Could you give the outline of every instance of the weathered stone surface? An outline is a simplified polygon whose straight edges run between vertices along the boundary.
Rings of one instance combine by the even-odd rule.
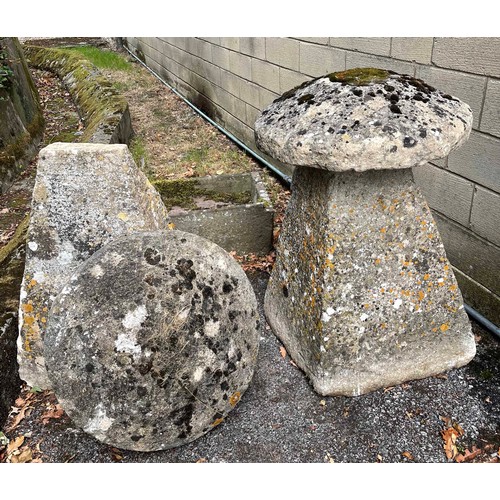
[[[81,137],[80,142],[112,144],[119,143],[128,145],[133,135],[130,113],[127,101],[110,82],[99,71],[90,61],[73,51],[61,48],[57,49],[44,47],[30,46],[24,46],[24,50],[31,66],[55,73],[65,84],[78,107],[86,126]]]
[[[218,246],[198,236],[180,231],[159,231],[131,235],[112,242],[90,257],[73,275],[54,302],[45,339],[47,366],[58,399],[73,421],[101,441],[122,448],[143,451],[159,450],[181,445],[199,437],[220,423],[238,402],[251,380],[258,352],[258,315],[256,299],[248,279],[234,259]]]
[[[468,105],[410,76],[371,68],[357,69],[334,73],[310,81],[284,94],[265,109],[255,123],[255,134],[258,147],[275,158],[295,166],[307,166],[335,171],[401,168],[410,168],[444,156],[462,144],[468,137],[472,124],[472,113]]]
[[[167,212],[158,194],[135,164],[126,145],[117,145],[55,143],[41,150],[32,202],[32,212],[28,234],[26,254],[26,264],[21,292],[18,347],[18,359],[20,366],[20,377],[30,385],[45,388],[50,387],[44,364],[43,341],[49,310],[56,295],[76,268],[98,249],[116,237],[135,232],[169,228]]]
[[[0,371],[0,428],[3,427],[4,422],[18,394],[21,383],[18,374],[18,366],[16,358],[17,350],[16,346],[19,302],[19,291],[22,279],[25,260],[25,243],[29,217],[26,217],[18,227],[15,234],[7,244],[0,248]]]
[[[374,68],[356,69],[319,78],[289,91],[263,111],[255,126],[257,144],[267,153],[296,166],[290,200],[282,230],[275,264],[265,299],[266,316],[273,329],[297,363],[308,375],[318,393],[332,395],[357,395],[413,379],[427,377],[467,363],[475,355],[475,344],[459,290],[428,206],[414,183],[410,168],[443,156],[466,140],[471,130],[472,114],[468,105],[412,77]]]
[[[295,361],[309,376],[317,392],[332,395],[358,395],[380,388],[432,375],[466,364],[475,355],[475,345],[460,293],[430,211],[414,182],[410,170],[332,173],[310,168],[300,168],[295,171],[291,198],[280,237],[278,256],[266,294],[265,309],[268,321]]]
[[[43,134],[44,120],[38,97],[38,92],[33,82],[20,45],[16,38],[0,37],[0,69],[3,76],[0,86],[0,193],[4,193],[10,186],[15,178],[28,163],[36,152],[38,144]]]

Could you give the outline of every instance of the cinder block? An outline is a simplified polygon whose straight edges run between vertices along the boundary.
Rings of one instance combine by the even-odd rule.
[[[197,39],[198,43],[197,47],[197,51],[196,55],[201,58],[209,62],[212,62],[212,44],[206,41],[201,39]]]
[[[480,125],[480,130],[496,136],[500,137],[500,80],[488,79],[486,94]]]
[[[415,180],[425,197],[430,207],[452,219],[466,227],[469,225],[469,217],[474,188],[473,183],[454,174],[429,164],[425,165],[413,168],[413,173]]]
[[[266,59],[270,62],[286,68],[298,71],[299,69],[300,49],[300,45],[299,41],[288,38],[278,38],[274,37],[265,39]]]
[[[220,69],[220,86],[225,90],[237,97],[240,97],[240,87],[243,80],[236,75],[230,72]]]
[[[382,69],[391,70],[401,74],[408,74],[414,77],[415,68],[414,64],[393,59],[387,58],[355,52],[348,51],[346,54],[346,69],[369,67],[373,67]]]
[[[225,70],[229,70],[230,65],[229,60],[229,56],[230,52],[228,49],[214,45],[212,48],[212,62],[216,65]]]
[[[253,128],[256,120],[257,118],[260,114],[260,110],[248,104],[246,104],[246,117],[245,122],[249,127]]]
[[[261,87],[260,90],[260,109],[262,110],[266,107],[272,102],[280,96],[280,94],[275,92],[273,92]]]
[[[500,295],[500,281],[497,276],[500,276],[500,248],[477,236],[469,230],[435,212],[433,212],[448,258],[452,264],[473,279],[481,284],[496,295]]]
[[[455,151],[450,154],[448,158],[448,169],[460,175],[496,192],[500,192],[500,140],[486,135],[476,131],[472,131],[470,137],[467,142]]]
[[[455,275],[465,303],[471,306],[496,325],[500,325],[500,296],[494,294],[489,290],[453,266],[453,271]]]
[[[229,52],[229,67],[230,71],[243,78],[250,80],[252,79],[251,64],[252,58],[236,52]]]
[[[304,74],[316,77],[324,75],[333,72],[345,70],[345,51],[329,47],[302,42],[300,42],[300,72]]]
[[[257,59],[251,59],[251,76],[250,80],[259,85],[267,89],[278,93],[280,92],[279,77],[279,67],[268,62]]]
[[[471,215],[471,230],[493,243],[500,246],[500,194],[494,192],[490,190],[477,186],[474,196]]]
[[[251,82],[245,80],[241,80],[240,93],[239,97],[247,103],[256,108],[260,108],[260,91],[261,87]]]
[[[329,41],[329,37],[294,37],[294,39],[300,40],[316,44],[324,45],[328,45]]]
[[[220,45],[234,51],[239,51],[239,46],[240,38],[238,37],[221,37],[220,40]]]
[[[220,37],[203,37],[205,38],[201,38],[201,39],[206,41],[212,44],[219,45],[220,45]]]
[[[466,102],[471,108],[473,112],[473,127],[478,128],[480,115],[486,83],[486,78],[482,76],[472,75],[430,66],[421,66],[417,65],[415,76],[423,80],[427,83]]]
[[[391,57],[409,61],[413,61],[424,64],[430,64],[432,55],[433,43],[433,37],[393,37],[391,45]]]
[[[500,37],[467,37],[453,38],[435,38],[433,51],[432,62],[438,66],[459,70],[471,73],[500,77]]]
[[[293,71],[284,68],[280,68],[279,72],[280,74],[280,92],[281,94],[299,85],[305,81],[312,79],[309,76]]]
[[[329,41],[330,45],[335,47],[364,52],[377,55],[390,56],[391,39],[388,37],[339,37],[333,38],[331,37]]]
[[[243,122],[246,118],[246,105],[244,102],[223,89],[219,87],[214,87],[214,91],[215,95],[213,100],[216,104]]]
[[[254,57],[261,59],[265,59],[266,48],[265,45],[265,37],[247,37],[245,38],[240,38],[239,45],[241,53]]]

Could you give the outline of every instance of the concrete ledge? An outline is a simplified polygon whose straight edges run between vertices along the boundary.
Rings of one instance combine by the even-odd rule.
[[[169,217],[175,225],[175,229],[196,234],[217,244],[229,252],[234,251],[241,255],[250,254],[266,255],[272,249],[273,219],[274,211],[267,193],[258,173],[252,173],[216,176],[175,180],[162,180],[153,182],[169,211]]]
[[[48,48],[32,46],[24,46],[24,51],[30,65],[36,68],[53,72],[63,81],[77,104],[86,126],[80,142],[112,144],[117,143],[128,144],[133,136],[133,132],[128,104],[124,97],[120,95],[108,80],[101,75],[96,67],[91,64],[88,60],[69,50]]]

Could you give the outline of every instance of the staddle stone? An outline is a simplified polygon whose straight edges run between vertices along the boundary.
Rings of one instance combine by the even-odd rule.
[[[26,262],[20,298],[18,357],[21,378],[30,385],[43,389],[51,388],[44,365],[43,342],[50,307],[57,294],[76,268],[98,249],[116,237],[135,232],[168,229],[168,213],[159,195],[136,165],[126,145],[55,143],[40,151],[32,203],[31,216],[27,239]]]
[[[218,425],[234,407],[250,383],[257,358],[259,318],[255,296],[247,277],[234,259],[217,245],[196,235],[175,230],[134,234],[109,243],[86,261],[73,275],[54,301],[45,338],[45,353],[48,372],[61,405],[75,423],[100,441],[121,448],[139,451],[151,451],[175,447],[194,440]]]
[[[434,375],[469,362],[475,354],[475,344],[460,292],[429,208],[413,179],[411,168],[445,155],[465,141],[471,131],[472,114],[468,105],[410,76],[369,68],[331,74],[306,83],[282,96],[262,112],[255,125],[257,145],[267,153],[295,166],[291,197],[280,235],[276,261],[265,297],[265,312],[269,323],[294,360],[308,375],[316,391],[324,395],[357,395],[410,380]]]

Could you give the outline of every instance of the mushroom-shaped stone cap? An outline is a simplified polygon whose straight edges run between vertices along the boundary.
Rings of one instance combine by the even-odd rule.
[[[436,89],[421,80],[389,71],[371,68],[358,68],[342,72],[334,73],[306,82],[282,95],[265,109],[255,123],[256,143],[261,150],[283,162],[295,166],[307,166],[334,171],[403,168],[413,167],[448,155],[450,151],[460,146],[468,138],[472,124],[472,112],[469,106],[458,99]]]

